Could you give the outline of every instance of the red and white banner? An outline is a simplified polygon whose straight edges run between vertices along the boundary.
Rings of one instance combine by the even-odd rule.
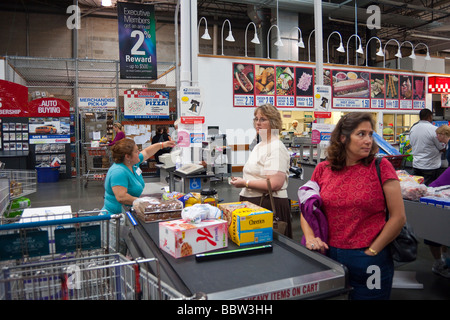
[[[19,84],[3,80],[0,80],[0,117],[28,117],[28,88]]]
[[[60,99],[56,98],[39,98],[41,99],[36,99],[29,102],[29,113],[28,117],[70,117],[70,104],[65,100]]]

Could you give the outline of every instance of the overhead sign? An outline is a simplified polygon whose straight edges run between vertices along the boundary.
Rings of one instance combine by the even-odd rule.
[[[83,98],[79,98],[79,102],[78,104],[80,108],[116,108],[117,104],[116,102],[116,98],[112,97],[81,97]]]
[[[119,41],[120,63],[120,78],[125,79],[157,79],[157,74],[156,44],[155,31],[155,24],[154,5],[135,4],[133,3],[117,2]]]
[[[19,84],[3,80],[0,80],[0,118],[7,117],[28,117],[28,88]]]
[[[131,119],[129,118],[152,119],[169,119],[169,92],[163,91],[132,90],[126,90],[124,96],[124,118]]]
[[[29,102],[29,110],[28,117],[70,117],[70,104],[66,100],[55,98],[39,98]]]

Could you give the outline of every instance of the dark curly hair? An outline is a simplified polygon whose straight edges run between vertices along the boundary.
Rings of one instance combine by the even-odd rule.
[[[353,131],[363,122],[369,122],[374,129],[375,124],[370,113],[364,112],[351,112],[342,117],[338,122],[331,134],[329,147],[327,149],[327,158],[330,168],[334,171],[342,170],[346,165],[346,147],[350,142],[350,137]],[[373,160],[378,150],[378,145],[373,141],[369,156],[360,161],[365,165],[369,165]],[[346,137],[342,143],[341,136]]]

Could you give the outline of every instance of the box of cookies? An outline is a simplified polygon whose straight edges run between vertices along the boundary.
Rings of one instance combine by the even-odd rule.
[[[226,221],[221,219],[209,220],[203,220],[198,223],[187,223],[182,219],[177,220],[165,221],[159,223],[159,244],[160,248],[176,258],[178,258],[209,251],[224,248],[228,246],[228,226]]]

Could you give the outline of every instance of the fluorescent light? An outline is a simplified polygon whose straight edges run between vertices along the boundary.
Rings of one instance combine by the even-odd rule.
[[[102,0],[102,6],[112,6],[112,1],[110,0]]]

